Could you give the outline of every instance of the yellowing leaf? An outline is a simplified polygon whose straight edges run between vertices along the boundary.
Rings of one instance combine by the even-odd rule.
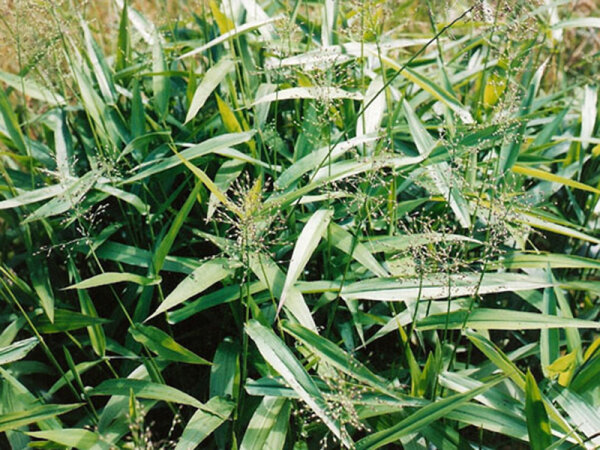
[[[225,33],[229,31],[234,28],[234,23],[226,15],[222,13],[216,1],[212,0],[209,3],[211,11],[221,33]]]
[[[498,74],[494,74],[488,78],[484,91],[484,107],[490,107],[496,104],[504,92],[506,88],[506,79],[502,77],[501,78]]]
[[[215,94],[217,100],[219,112],[221,116],[224,125],[226,129],[230,132],[242,132],[242,128],[233,111],[226,102],[222,100],[218,94]]]
[[[577,351],[575,350],[556,359],[551,365],[547,367],[550,376],[558,376],[558,381],[560,385],[566,387],[569,383],[574,373],[577,363]]]

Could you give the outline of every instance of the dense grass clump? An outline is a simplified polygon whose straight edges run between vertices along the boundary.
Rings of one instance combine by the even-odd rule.
[[[0,77],[0,448],[134,448],[305,449],[322,448],[595,448],[600,446],[599,230],[600,152],[597,73],[600,69],[600,13],[593,3],[508,1],[387,1],[364,0],[154,2],[151,14],[116,0],[103,22],[99,5],[23,1],[1,20],[16,57]],[[40,25],[27,30],[27,18]]]

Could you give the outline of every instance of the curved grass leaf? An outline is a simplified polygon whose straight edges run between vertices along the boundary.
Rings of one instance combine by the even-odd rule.
[[[377,278],[351,283],[343,287],[341,294],[345,299],[356,299],[390,301],[400,301],[407,302],[412,301],[469,296],[477,294],[481,295],[492,293],[537,289],[551,286],[550,282],[521,274],[509,273],[490,273],[482,274],[465,273],[447,275],[437,274],[427,275],[422,278],[406,279]]]
[[[297,239],[280,296],[277,312],[279,312],[284,304],[289,293],[290,287],[294,285],[320,241],[322,236],[328,225],[333,215],[333,211],[321,209],[317,211],[313,214],[305,225]]]
[[[135,327],[130,327],[129,332],[137,342],[142,344],[162,358],[169,361],[175,361],[190,364],[202,364],[209,365],[210,362],[192,352],[179,344],[168,334],[154,327],[135,323]]]
[[[175,450],[185,450],[195,448],[214,432],[217,428],[225,422],[234,410],[235,405],[231,402],[219,397],[212,397],[205,405],[207,410],[197,410],[188,422],[182,434],[177,443]],[[212,413],[207,411],[213,411],[219,414]]]
[[[22,411],[9,413],[0,414],[0,432],[4,432],[17,429],[23,426],[42,421],[70,412],[82,406],[80,402],[79,404],[59,404],[61,405],[50,404],[42,405]]]
[[[257,346],[262,356],[285,380],[299,396],[314,412],[343,444],[350,447],[351,442],[339,425],[331,416],[324,398],[321,392],[300,363],[281,339],[276,336],[272,331],[255,320],[250,320],[245,327],[247,333]]]
[[[441,314],[433,315],[421,320],[417,323],[417,328],[421,330],[442,329],[460,329],[464,326],[476,329],[487,330],[491,329],[498,330],[550,329],[555,328],[587,328],[596,329],[600,328],[600,323],[587,320],[565,318],[552,315],[502,309],[495,309],[477,308],[470,312],[463,310],[455,311],[448,314]]]
[[[240,446],[240,450],[261,450],[266,448],[270,448],[269,438],[272,431],[277,424],[279,416],[289,400],[282,398],[265,396],[255,411],[249,423]]]
[[[0,348],[0,365],[2,365],[17,361],[25,357],[38,343],[38,340],[35,336],[30,338],[26,339],[15,342],[10,345]]]
[[[28,97],[45,102],[51,105],[61,105],[66,103],[64,97],[28,78],[18,76],[8,72],[0,71],[0,80]]]
[[[89,390],[88,393],[91,396],[104,396],[104,395],[129,397],[131,390],[137,398],[148,399],[170,402],[193,406],[200,409],[204,409],[204,405],[193,397],[173,387],[140,379],[135,379],[125,378],[123,379],[109,379],[105,380],[96,387]]]
[[[124,282],[129,282],[144,286],[161,284],[161,277],[154,278],[150,278],[131,273],[121,272],[106,272],[71,285],[63,289],[86,289]]]
[[[229,73],[235,68],[235,63],[231,60],[226,58],[221,60],[214,66],[209,69],[195,91],[186,116],[185,123],[187,123],[195,117],[210,95],[227,75]]]
[[[66,429],[49,430],[33,432],[28,432],[25,434],[36,438],[54,442],[66,447],[72,447],[80,449],[88,449],[93,447],[100,440],[100,436],[96,433],[85,429],[77,428],[64,428]]]
[[[533,450],[543,450],[548,449],[552,441],[552,437],[550,424],[538,386],[530,371],[528,371],[526,377],[526,389],[525,393],[526,401],[525,410],[527,422],[527,426],[529,437],[529,442]]]
[[[415,432],[433,422],[443,417],[451,411],[468,402],[475,397],[489,389],[503,379],[501,377],[482,386],[462,394],[457,394],[437,401],[418,410],[396,424],[385,430],[373,433],[357,442],[356,446],[357,450],[368,449],[376,449],[394,442],[398,440],[402,437]]]
[[[188,299],[202,292],[214,284],[220,281],[233,273],[234,264],[225,259],[217,259],[208,261],[198,267],[180,283],[177,286],[164,300],[154,312],[145,320],[147,321],[179,305]]]

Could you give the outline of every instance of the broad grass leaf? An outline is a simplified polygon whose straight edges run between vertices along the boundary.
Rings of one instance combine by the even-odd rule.
[[[320,359],[332,365],[342,372],[366,384],[379,391],[394,397],[395,393],[386,385],[386,380],[382,379],[353,357],[338,347],[337,345],[300,325],[285,321],[283,324],[283,330],[310,348],[312,352],[316,353]]]
[[[280,16],[273,17],[258,21],[246,23],[229,30],[216,38],[201,46],[183,54],[178,59],[187,58],[203,52],[215,46],[228,41],[233,38],[247,32],[262,28],[263,27],[268,26],[281,18]]]
[[[217,64],[209,69],[204,76],[201,82],[198,86],[195,91],[186,116],[185,123],[186,123],[193,119],[197,114],[211,94],[217,87],[225,77],[229,73],[235,68],[235,63],[230,59],[225,58],[220,60]]]
[[[181,308],[167,312],[167,319],[170,324],[175,324],[187,319],[202,311],[222,304],[229,303],[241,298],[247,292],[245,287],[243,293],[238,285],[232,285],[225,287],[204,295],[195,300],[188,302]],[[267,288],[262,282],[258,281],[250,284],[248,291],[251,295],[267,290]]]
[[[55,300],[51,284],[50,274],[49,273],[47,263],[37,256],[32,255],[27,258],[27,265],[30,272],[31,284],[39,299],[41,305],[50,322],[54,322],[54,310]]]
[[[557,300],[560,310],[560,315],[568,319],[573,318],[573,315],[570,304],[562,290],[558,285],[551,269],[547,269],[548,279],[554,283],[554,294]],[[565,331],[567,342],[567,347],[571,352],[575,352],[578,361],[580,361],[583,354],[581,339],[578,329],[574,328],[567,328]]]
[[[452,170],[447,162],[441,162],[436,164],[426,166],[425,169],[433,181],[438,191],[450,205],[450,206],[464,228],[468,228],[471,223],[468,205],[460,189],[452,181]],[[436,143],[427,131],[407,101],[403,100],[402,106],[407,119],[410,131],[420,154],[424,159],[428,158],[435,147]]]
[[[249,423],[240,446],[240,450],[262,450],[267,448],[271,448],[269,444],[269,438],[272,431],[278,422],[279,416],[289,401],[285,398],[265,396],[256,409]]]
[[[62,376],[52,385],[48,391],[48,395],[53,395],[69,383],[71,383],[75,376],[73,372],[69,370]],[[75,365],[75,373],[82,374],[101,363],[102,361],[99,359],[95,361],[86,361]]]
[[[113,261],[144,268],[152,267],[152,253],[143,249],[113,241],[105,241],[95,252],[96,256],[101,259]],[[188,274],[192,272],[197,266],[197,259],[193,258],[166,255],[162,266],[162,270],[173,272]],[[81,253],[88,254],[89,248],[85,247],[78,247],[75,249]]]
[[[232,183],[238,178],[246,164],[244,161],[234,160],[227,160],[221,165],[216,174],[214,180],[215,185],[223,192],[227,192]],[[210,220],[213,216],[219,203],[218,198],[211,192],[207,214],[207,220]]]
[[[160,284],[161,278],[159,277],[155,278],[151,278],[131,273],[123,272],[105,272],[69,286],[63,289],[86,289],[124,282],[129,282],[144,286]]]
[[[4,432],[17,429],[23,426],[42,421],[70,412],[82,406],[80,402],[79,404],[48,404],[37,406],[27,410],[9,413],[0,414],[0,432]]]
[[[271,103],[276,101],[280,101],[298,99],[320,99],[324,98],[329,99],[348,99],[362,101],[363,97],[361,93],[347,91],[340,88],[327,86],[314,86],[310,87],[297,87],[280,90],[266,95],[255,100],[253,105],[257,105],[263,103]]]
[[[380,431],[373,433],[357,442],[356,445],[357,450],[370,449],[376,449],[394,442],[402,437],[415,432],[435,421],[443,417],[451,411],[463,405],[469,401],[492,387],[499,382],[503,378],[499,378],[480,387],[463,394],[456,394],[437,401],[418,410],[399,422],[385,430]]]
[[[503,330],[548,329],[566,328],[571,327],[596,329],[600,328],[600,323],[592,321],[579,319],[570,319],[553,315],[534,313],[504,309],[496,309],[478,308],[471,311],[460,310],[445,314],[431,315],[419,321],[416,327],[421,330],[442,329],[460,329],[466,327],[483,330]]]
[[[32,349],[36,347],[38,343],[38,339],[35,336],[30,338],[24,339],[13,343],[7,346],[0,348],[0,365],[8,364],[12,362],[17,361],[25,357]]]
[[[101,174],[95,171],[90,171],[81,177],[67,184],[60,194],[55,196],[51,200],[40,207],[22,221],[23,224],[32,222],[61,214],[75,208],[94,185]]]
[[[597,347],[591,354],[587,354],[587,351],[583,363],[576,372],[569,385],[569,389],[576,393],[583,394],[597,388],[600,384],[600,352]]]
[[[487,358],[518,386],[522,392],[526,392],[526,376],[508,356],[504,353],[493,343],[485,337],[471,330],[463,330],[466,336]],[[559,411],[553,406],[551,402],[543,398],[546,407],[551,418],[568,434],[574,433],[574,431],[569,423],[563,417]]]
[[[294,285],[319,243],[323,234],[327,227],[333,215],[333,211],[322,209],[315,212],[306,223],[296,241],[286,276],[285,282],[280,295],[280,299],[277,311],[279,312],[286,300],[290,287]]]
[[[578,230],[573,226],[569,226],[554,222],[533,211],[527,212],[520,209],[516,218],[514,219],[518,222],[526,224],[539,229],[578,239],[596,244],[600,244],[600,239]]]
[[[66,447],[72,447],[80,449],[89,449],[96,445],[100,439],[100,437],[97,433],[81,428],[63,428],[65,429],[50,430],[31,432],[27,432],[26,434],[35,438],[42,439],[56,443]]]
[[[533,450],[545,450],[551,445],[552,437],[550,423],[538,386],[529,369],[526,376],[526,389],[525,393],[526,401],[525,410],[527,422],[527,426],[529,437],[529,442]]]
[[[3,119],[5,130],[5,134],[9,137],[13,144],[20,153],[24,155],[27,154],[27,144],[16,115],[3,89],[0,89],[0,114]]]
[[[524,441],[528,441],[528,436],[526,424],[521,415],[511,414],[486,406],[470,403],[459,407],[448,413],[447,418],[453,420],[476,427],[478,429],[482,429],[508,436]]]
[[[379,138],[373,135],[364,135],[362,136],[353,138],[336,144],[332,147],[328,146],[314,150],[291,165],[283,171],[279,177],[275,180],[274,185],[277,188],[285,189],[301,177],[306,173],[327,165],[344,155],[350,150],[361,145],[365,145],[373,142]]]
[[[351,442],[345,431],[341,429],[337,421],[330,415],[329,410],[323,395],[300,363],[281,339],[275,335],[271,329],[267,328],[255,320],[250,320],[245,327],[247,333],[257,346],[262,356],[285,380],[291,387],[345,446],[352,446]]]
[[[167,232],[160,242],[156,250],[152,256],[152,260],[151,273],[157,274],[162,270],[171,249],[180,230],[192,209],[198,200],[198,197],[202,184],[198,182],[192,190],[184,203],[177,213]]]
[[[49,199],[61,194],[65,191],[65,185],[61,184],[56,184],[28,191],[23,191],[16,196],[2,201],[0,201],[0,210],[6,209],[10,209]]]
[[[540,179],[554,183],[558,183],[575,189],[579,189],[597,194],[600,194],[600,190],[586,184],[562,177],[549,172],[534,168],[514,165],[511,170],[516,173],[528,176],[528,177]]]
[[[548,376],[548,367],[560,356],[559,332],[558,328],[540,329],[540,358],[543,372],[545,376]],[[557,315],[557,302],[554,287],[544,288],[543,294],[542,309],[543,313],[552,317]],[[551,277],[548,281],[555,282]]]
[[[90,316],[80,313],[63,309],[55,309],[53,322],[51,322],[45,317],[37,317],[32,320],[37,329],[40,333],[48,334],[71,331],[92,326],[109,323],[109,320],[98,317]]]
[[[235,407],[233,403],[220,397],[212,397],[206,404],[206,408],[211,411],[218,412],[218,415],[201,409],[197,410],[187,423],[180,438],[175,446],[175,450],[186,450],[196,448],[220,426],[229,418]]]
[[[554,393],[553,398],[561,408],[565,410],[574,423],[578,424],[578,428],[589,438],[591,443],[596,446],[600,446],[600,417],[597,413],[597,411],[585,398],[574,392],[568,389],[561,388],[554,386],[553,389]]]
[[[411,82],[417,85],[437,100],[441,102],[457,114],[463,123],[469,124],[474,122],[471,114],[467,108],[451,93],[444,88],[434,83],[433,81],[417,71],[405,66],[404,67],[389,57],[384,55],[377,55],[373,50],[369,51],[376,57],[381,58],[382,62],[396,70],[402,69],[401,75]]]
[[[560,268],[600,269],[600,262],[595,259],[574,255],[543,252],[532,252],[512,252],[508,253],[502,257],[498,264],[500,266],[511,269],[522,269],[533,268],[544,269],[548,267],[562,269]]]
[[[131,60],[132,47],[128,15],[128,0],[125,0],[121,9],[117,42],[115,69],[116,72],[126,69]]]
[[[66,103],[66,100],[62,96],[55,92],[28,78],[22,77],[8,72],[0,71],[0,80],[27,97],[42,101],[53,106],[62,105]]]
[[[150,320],[158,315],[167,311],[179,305],[190,298],[199,294],[209,287],[225,278],[233,273],[233,268],[234,264],[225,259],[216,259],[205,262],[198,267],[180,283],[177,286],[164,300],[154,312],[146,320]]]
[[[150,206],[142,201],[140,197],[134,194],[104,183],[97,183],[94,187],[98,190],[107,194],[115,197],[121,200],[134,206],[139,213],[144,216],[150,212]]]
[[[486,273],[482,275],[473,273],[461,273],[459,274],[436,274],[426,275],[421,278],[398,279],[390,278],[373,278],[346,284],[341,291],[342,298],[354,299],[409,302],[419,300],[424,300],[468,296],[477,294],[481,295],[491,293],[537,289],[552,285],[546,280],[514,273]]]
[[[136,10],[128,5],[127,10],[128,19],[142,38],[147,44],[152,45],[157,37],[155,34],[155,26]],[[123,9],[127,0],[115,0],[119,8]]]
[[[553,29],[578,28],[600,28],[600,18],[596,17],[579,17],[577,18],[569,19],[557,23],[552,26]]]
[[[193,364],[210,365],[210,362],[177,343],[170,335],[161,330],[154,327],[140,324],[136,324],[129,328],[129,332],[135,340],[149,349],[160,357],[168,361],[174,361],[189,364]]]
[[[237,398],[238,391],[240,380],[240,349],[230,338],[226,338],[218,346],[212,363],[209,384],[209,393],[211,397],[215,396]]]
[[[589,140],[593,135],[596,122],[598,107],[598,89],[596,86],[586,85],[584,91],[584,96],[581,113],[581,131],[580,136],[582,140],[582,149],[586,150],[589,145]],[[599,22],[600,18],[598,18]]]
[[[389,276],[388,270],[384,269],[371,253],[368,248],[349,232],[342,227],[332,222],[330,222],[328,230],[324,230],[323,234],[323,238],[328,240],[331,244],[345,253],[351,255],[357,261],[374,274],[380,277],[384,277]]]
[[[525,91],[521,105],[517,114],[517,118],[522,117],[526,117],[531,111],[534,99],[536,95],[548,60],[539,65],[539,66],[531,76],[532,66],[532,58],[530,58],[527,68],[522,78],[522,83],[526,84],[524,87]],[[527,124],[523,122],[516,137],[503,145],[500,150],[499,163],[500,174],[504,174],[514,166],[518,159]]]
[[[234,112],[228,104],[217,94],[214,95],[216,99],[219,112],[223,123],[226,130],[231,133],[241,133],[243,129],[242,125],[239,122]]]
[[[167,70],[167,66],[160,38],[158,33],[155,29],[153,40],[152,61],[152,72],[153,70],[152,86],[154,98],[154,103],[160,120],[164,120],[166,118],[168,105],[170,96],[170,81],[169,76],[164,74]]]
[[[149,381],[138,379],[123,378],[121,379],[106,379],[97,386],[89,390],[88,394],[92,396],[122,396],[129,397],[131,389],[137,398],[157,400],[193,406],[200,409],[204,409],[204,405],[193,397],[177,389],[170,386]]]
[[[367,89],[363,105],[364,111],[358,119],[356,126],[356,137],[373,134],[377,134],[380,130],[386,107],[386,92],[383,81],[382,76],[377,76],[372,80]],[[363,146],[365,150],[362,154],[371,154],[373,149],[373,144]]]
[[[91,63],[93,71],[101,93],[104,99],[107,104],[115,104],[117,96],[111,73],[99,47],[93,37],[85,20],[81,20],[81,26],[83,33],[86,50],[87,55]]]
[[[281,298],[286,277],[282,270],[277,265],[269,256],[262,253],[249,254],[249,264],[252,271],[262,283],[272,294],[274,298]],[[300,323],[304,326],[315,331],[317,328],[310,310],[307,305],[303,296],[292,284],[288,289],[287,298],[283,306],[284,310]]]
[[[425,233],[400,234],[393,236],[378,236],[370,238],[364,242],[364,246],[373,253],[379,253],[381,252],[392,253],[409,250],[407,249],[422,247],[430,244],[447,243],[458,243],[482,245],[483,242],[468,236],[456,234],[446,233],[429,232]]]

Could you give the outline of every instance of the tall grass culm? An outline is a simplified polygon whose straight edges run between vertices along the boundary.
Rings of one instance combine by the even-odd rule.
[[[593,1],[559,0],[221,0],[0,0],[0,448],[303,450],[329,448],[370,449],[592,449],[600,447],[600,230],[600,126],[597,112],[600,65],[600,5]]]

